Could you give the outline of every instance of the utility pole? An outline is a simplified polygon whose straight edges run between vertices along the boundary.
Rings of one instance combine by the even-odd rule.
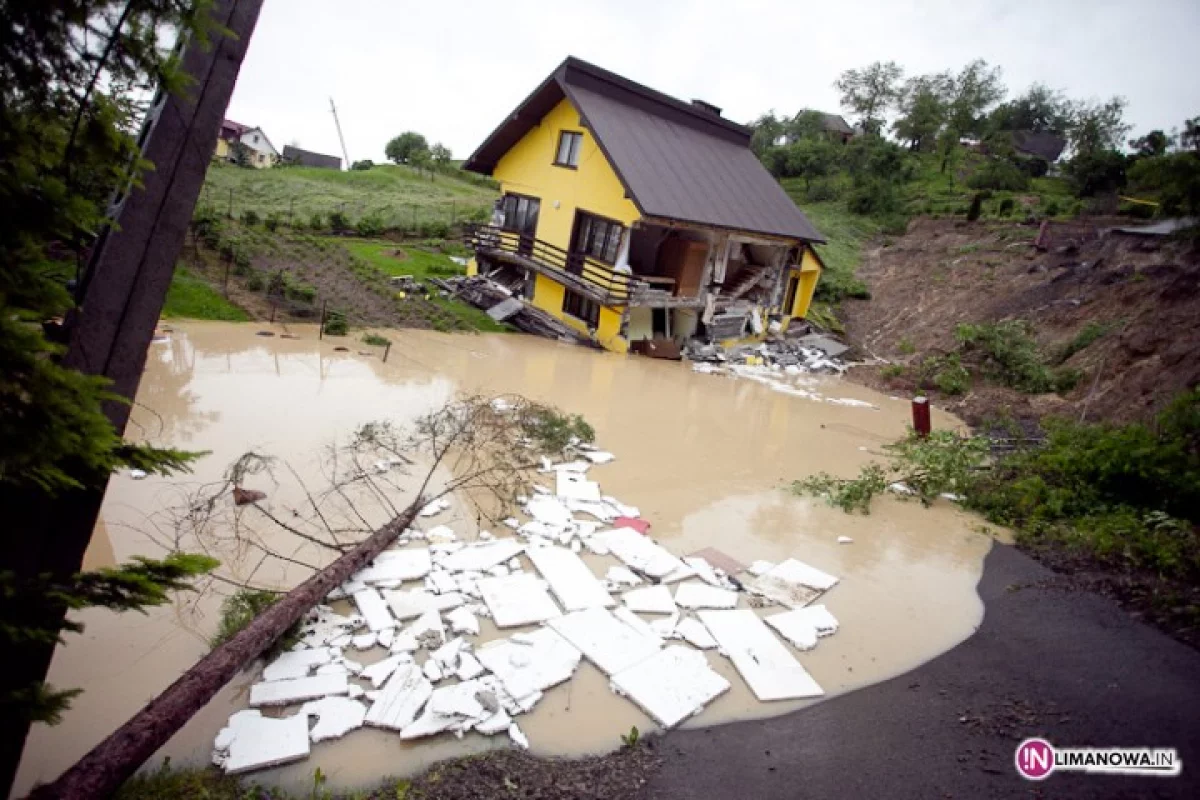
[[[334,120],[342,150],[346,170],[352,166],[351,165],[342,131],[334,102],[332,97],[329,97],[330,102],[331,112]]]
[[[79,307],[67,317],[68,346],[62,364],[88,376],[102,376],[111,381],[111,391],[125,401],[107,403],[103,409],[117,433],[123,433],[144,367],[148,350],[195,207],[231,94],[262,6],[262,0],[215,0],[211,13],[219,26],[230,32],[206,48],[185,42],[180,53],[182,71],[192,79],[186,90],[176,95],[161,92],[155,97],[143,127],[141,157],[155,164],[118,204],[111,227],[97,240],[84,279]],[[29,542],[18,554],[0,554],[0,570],[65,580],[80,570],[106,490],[106,484],[61,493],[53,498],[41,495],[4,503],[6,531]],[[7,663],[0,680],[0,692],[22,691],[45,680],[56,643],[32,642]],[[0,715],[0,795],[8,796],[30,724],[17,713]],[[67,609],[50,610],[60,622]]]

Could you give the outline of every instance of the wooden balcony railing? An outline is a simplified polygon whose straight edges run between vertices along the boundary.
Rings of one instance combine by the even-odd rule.
[[[476,253],[494,257],[543,273],[606,306],[624,306],[637,304],[637,299],[651,291],[649,284],[631,275],[615,271],[611,267],[583,254],[569,252],[549,243],[529,235],[485,225],[467,227],[466,239]]]

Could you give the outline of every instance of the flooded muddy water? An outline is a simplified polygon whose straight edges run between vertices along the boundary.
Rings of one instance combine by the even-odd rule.
[[[970,635],[984,613],[975,588],[990,541],[973,517],[944,502],[928,509],[890,497],[877,500],[871,516],[850,515],[785,490],[790,481],[821,470],[850,476],[881,446],[904,434],[909,404],[835,378],[814,379],[810,385],[826,398],[854,398],[874,407],[849,406],[792,396],[751,380],[693,373],[686,365],[592,351],[521,335],[454,336],[421,331],[392,331],[389,362],[351,339],[318,341],[316,328],[290,328],[298,338],[257,337],[261,324],[187,323],[175,326],[169,342],[153,345],[128,432],[129,437],[207,452],[192,475],[166,479],[114,476],[85,566],[93,568],[158,551],[152,537],[160,509],[179,501],[185,488],[218,479],[231,462],[250,448],[279,457],[316,484],[320,449],[365,422],[388,419],[404,422],[441,405],[459,392],[516,393],[584,416],[596,429],[598,443],[618,458],[588,473],[611,495],[640,508],[656,540],[680,556],[713,546],[744,563],[797,557],[842,579],[822,600],[841,622],[840,631],[797,658],[831,696],[889,678],[944,652]],[[57,727],[36,726],[29,739],[15,792],[57,775],[204,654],[216,623],[219,597],[188,597],[144,615],[91,610],[78,616],[87,629],[57,650],[50,683],[85,690]],[[509,744],[504,736],[490,740],[476,734],[403,742],[394,734],[362,729],[336,741],[316,745],[309,760],[251,776],[259,782],[311,788],[311,773],[319,766],[333,788],[369,787],[384,776],[410,774],[446,757]],[[655,725],[629,701],[613,694],[601,673],[584,660],[572,681],[550,690],[533,712],[518,719],[536,754],[567,755],[612,750],[631,726],[653,731]],[[237,677],[161,751],[176,764],[208,762],[214,735],[233,711],[244,707],[255,669]],[[804,702],[758,703],[727,660],[710,650],[708,660],[733,686],[687,725],[698,726],[792,711]],[[281,585],[293,585],[309,573],[295,566],[269,575]],[[474,530],[468,513],[436,518],[465,535]],[[956,426],[957,421],[934,410],[934,426]],[[615,559],[588,557],[599,573]],[[379,651],[354,655],[366,663],[383,656]],[[498,635],[489,625],[476,643]]]

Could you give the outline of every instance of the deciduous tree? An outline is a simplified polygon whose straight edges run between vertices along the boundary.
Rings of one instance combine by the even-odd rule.
[[[861,69],[852,69],[843,71],[833,86],[841,93],[840,104],[855,114],[864,131],[876,134],[881,130],[884,113],[901,96],[900,82],[903,76],[903,69],[893,61],[883,62],[877,61]]]
[[[429,153],[429,147],[427,141],[423,135],[414,131],[407,131],[389,141],[385,148],[385,154],[387,158],[397,164],[410,164],[414,155],[419,152]]]

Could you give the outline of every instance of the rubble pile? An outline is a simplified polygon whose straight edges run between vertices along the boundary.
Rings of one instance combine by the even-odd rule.
[[[817,334],[810,334],[796,339],[780,336],[774,336],[761,343],[745,343],[726,348],[717,343],[707,344],[693,340],[686,344],[683,350],[685,357],[694,362],[707,364],[765,366],[773,369],[788,370],[790,374],[840,374],[845,371],[847,365],[838,358],[850,349],[830,337]]]
[[[368,727],[392,731],[403,741],[443,734],[506,735],[518,747],[530,746],[518,718],[531,712],[552,688],[570,681],[584,658],[608,676],[614,696],[627,698],[665,729],[696,715],[731,686],[710,664],[712,658],[728,657],[754,695],[762,701],[820,696],[824,692],[795,657],[838,629],[838,622],[825,606],[811,603],[837,584],[838,579],[796,559],[743,566],[713,548],[679,557],[649,537],[639,509],[604,493],[589,471],[615,459],[611,453],[577,442],[561,464],[542,459],[539,478],[519,500],[525,519],[505,519],[506,536],[484,531],[468,542],[446,524],[410,530],[308,614],[295,647],[267,664],[249,692],[249,709],[236,712],[214,741],[213,761],[230,774],[271,767],[308,757],[312,745]],[[442,497],[422,509],[418,517],[434,521],[453,507]],[[773,605],[781,611],[761,616],[751,608]],[[609,560],[596,572],[584,557]]]

